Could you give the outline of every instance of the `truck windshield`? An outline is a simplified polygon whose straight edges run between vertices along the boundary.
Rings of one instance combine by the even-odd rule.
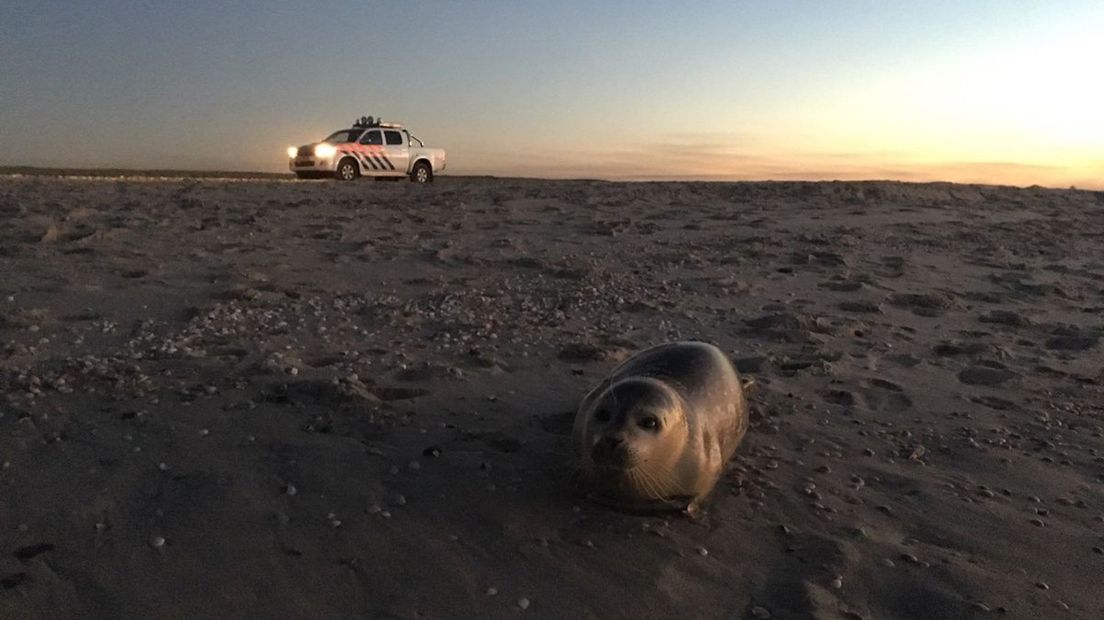
[[[359,138],[363,130],[359,129],[348,129],[335,132],[322,141],[325,142],[335,144],[354,142]]]

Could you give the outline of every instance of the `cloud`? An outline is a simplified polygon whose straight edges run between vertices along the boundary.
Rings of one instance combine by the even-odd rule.
[[[743,145],[717,140],[715,136],[710,141],[666,140],[618,148],[572,149],[528,149],[506,156],[489,152],[480,157],[481,164],[473,167],[472,173],[555,178],[597,178],[613,180],[851,180],[878,179],[912,181],[944,181],[988,184],[1070,186],[1104,190],[1104,161],[1077,166],[1009,161],[919,161],[907,152],[891,151],[871,153],[847,152],[826,153],[774,151],[746,139]],[[457,172],[468,172],[462,158],[450,156],[450,160],[457,163]]]

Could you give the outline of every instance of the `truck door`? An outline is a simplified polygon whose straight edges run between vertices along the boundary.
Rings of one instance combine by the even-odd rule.
[[[388,161],[392,164],[394,168],[393,172],[406,173],[409,167],[409,149],[402,133],[397,130],[384,130],[385,143],[384,148],[384,153]]]
[[[392,172],[393,164],[389,164],[388,159],[385,155],[384,150],[382,132],[378,129],[371,129],[366,131],[359,141],[361,147],[357,153],[360,160],[363,173],[367,176],[381,176]]]

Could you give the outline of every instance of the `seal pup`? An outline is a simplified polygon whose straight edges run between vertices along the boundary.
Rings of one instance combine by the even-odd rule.
[[[581,480],[591,488],[593,499],[633,511],[682,510],[694,515],[719,478],[726,463],[745,435],[749,424],[745,387],[728,357],[715,346],[701,342],[679,342],[660,345],[641,352],[625,361],[583,398],[574,420],[573,439]]]

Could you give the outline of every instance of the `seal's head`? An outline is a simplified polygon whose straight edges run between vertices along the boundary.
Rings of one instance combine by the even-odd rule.
[[[678,492],[674,470],[688,440],[688,426],[682,399],[672,388],[659,380],[647,377],[632,377],[601,386],[584,403],[576,422],[576,446],[583,474],[610,493],[632,499],[659,499]]]

